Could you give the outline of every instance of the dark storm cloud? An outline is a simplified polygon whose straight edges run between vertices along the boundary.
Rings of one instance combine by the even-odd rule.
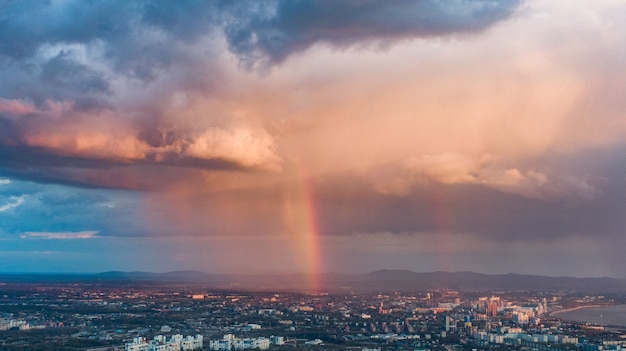
[[[247,133],[222,124],[219,113],[204,118],[203,130],[193,131],[180,126],[180,117],[163,115],[176,93],[215,96],[223,79],[218,59],[221,36],[225,36],[229,48],[241,62],[254,66],[253,60],[279,62],[291,54],[319,42],[342,46],[378,41],[389,42],[402,39],[479,31],[509,16],[517,5],[518,1],[404,1],[396,2],[374,1],[209,1],[164,2],[160,1],[129,2],[111,1],[4,1],[0,3],[0,93],[0,153],[4,156],[0,166],[13,174],[23,174],[31,179],[54,179],[50,168],[103,169],[129,165],[160,164],[211,169],[248,170],[259,168],[276,168],[276,155],[266,149],[275,141],[263,131],[251,140]],[[252,141],[248,149],[261,148],[253,160],[241,151],[229,156],[225,150],[232,150],[243,139]],[[102,140],[98,133],[108,134],[110,140]],[[165,128],[169,135],[154,133]],[[196,123],[186,116],[183,122]],[[94,140],[102,142],[95,146],[89,144]],[[126,140],[122,147],[116,140]],[[191,154],[184,153],[191,148],[195,148]],[[132,153],[132,161],[124,158]]]
[[[476,234],[485,240],[508,243],[525,242],[535,242],[539,243],[566,240],[574,236],[594,237],[599,242],[615,241],[621,245],[626,207],[623,196],[626,192],[626,150],[623,146],[610,149],[594,149],[574,154],[562,155],[547,154],[534,160],[534,166],[546,171],[550,180],[544,189],[549,195],[543,198],[522,196],[479,184],[443,184],[436,182],[413,185],[406,196],[384,195],[371,190],[371,186],[365,182],[338,178],[320,182],[316,188],[315,196],[321,233],[333,235],[342,235],[356,233],[447,233],[453,236]]]
[[[193,1],[183,2],[130,2],[108,1],[90,2],[6,1],[0,5],[0,62],[4,63],[3,72],[18,62],[26,73],[37,71],[37,63],[29,62],[44,45],[67,44],[103,45],[104,56],[115,69],[122,73],[141,78],[154,78],[159,69],[185,59],[184,50],[177,41],[189,44],[195,43],[200,37],[222,27],[232,50],[246,58],[256,51],[274,60],[282,60],[291,53],[304,49],[319,41],[341,46],[377,39],[393,40],[405,38],[424,37],[481,30],[509,16],[519,1],[508,0],[499,2],[489,1],[401,1],[397,2],[375,1],[266,1],[220,2]],[[57,57],[43,64],[42,80],[46,81],[52,68],[56,77],[66,72],[68,81],[78,69],[63,52]],[[106,84],[101,77],[91,77],[94,81],[86,87],[106,90]],[[146,40],[150,29],[157,29],[168,35],[158,40]],[[78,93],[85,86],[83,81],[74,91]]]
[[[125,73],[140,76],[143,69],[151,70],[156,66],[165,66],[175,60],[175,54],[168,55],[166,48],[175,49],[175,43],[165,42],[158,46],[153,43],[146,44],[143,30],[155,25],[178,39],[197,39],[195,34],[209,32],[210,22],[205,16],[211,3],[201,3],[191,2],[183,4],[178,3],[172,8],[171,4],[159,2],[81,1],[58,2],[36,1],[6,1],[1,5],[0,38],[0,55],[22,62],[33,56],[45,45],[64,44],[103,44],[105,56],[109,59],[115,68]],[[189,27],[198,28],[192,32]]]
[[[453,235],[478,234],[487,239],[501,241],[553,240],[571,235],[600,232],[607,233],[606,213],[595,207],[598,203],[580,203],[573,205],[566,199],[550,201],[522,197],[508,194],[480,185],[446,185],[433,183],[427,188],[415,189],[410,195],[399,198],[372,192],[366,184],[341,184],[340,191],[331,191],[327,189],[318,197],[319,203],[318,215],[322,232],[333,235],[343,234],[388,232],[400,234],[405,233],[447,233]]]
[[[172,2],[150,1],[140,2],[98,1],[81,1],[60,3],[33,0],[29,1],[4,1],[0,6],[0,61],[6,63],[13,60],[25,65],[44,45],[65,44],[103,44],[104,55],[116,69],[123,73],[142,78],[154,77],[157,69],[185,59],[185,55],[177,41],[193,44],[202,36],[222,27],[232,51],[249,59],[251,54],[256,51],[274,60],[281,60],[290,54],[320,41],[340,46],[378,39],[391,40],[420,37],[426,37],[482,30],[509,16],[518,4],[520,0],[486,1],[362,1],[271,1],[214,2],[200,1]],[[157,29],[168,35],[157,40],[146,42],[147,31]],[[65,62],[69,74],[76,69],[69,62]],[[30,63],[27,70],[36,68]]]
[[[145,3],[143,10],[142,19],[143,23],[158,27],[173,34],[178,38],[187,42],[192,42],[204,34],[219,20],[216,2],[211,1],[193,0],[191,1],[175,2],[150,1]]]
[[[254,168],[246,167],[230,160],[217,158],[213,159],[202,159],[180,156],[175,153],[164,155],[162,159],[156,162],[147,157],[147,159],[134,162],[125,162],[121,160],[55,155],[54,150],[48,150],[44,148],[21,146],[0,146],[0,176],[3,176],[42,183],[54,183],[87,188],[102,188],[143,190],[147,191],[162,189],[182,178],[193,179],[196,175],[195,170],[254,172]],[[189,172],[182,172],[178,168],[188,168]]]
[[[0,96],[9,99],[22,99],[41,104],[49,99],[77,101],[99,105],[110,103],[110,79],[124,77],[150,82],[155,79],[172,64],[191,65],[184,43],[194,43],[200,35],[209,33],[212,28],[210,14],[211,2],[192,2],[178,3],[158,2],[82,1],[59,2],[43,1],[5,1],[0,6],[0,77],[4,83],[0,89]]]
[[[132,2],[105,1],[99,2],[68,2],[61,4],[50,1],[34,1],[4,1],[0,6],[1,19],[0,24],[0,53],[15,59],[24,59],[33,55],[43,44],[66,43],[87,43],[97,39],[110,40],[114,38],[119,38],[130,32],[132,14],[138,10]]]
[[[480,31],[509,16],[519,4],[520,0],[486,1],[475,1],[467,0],[447,1],[427,0],[419,1],[409,0],[395,1],[373,0],[364,1],[356,0],[338,1],[324,0],[298,1],[280,0],[260,3],[256,1],[224,2],[227,15],[225,26],[225,30],[230,48],[250,63],[260,58],[266,57],[275,62],[280,62],[291,54],[305,49],[318,42],[328,43],[336,47],[342,47],[374,41],[389,43],[396,40],[425,37],[431,37],[459,33]]]
[[[313,208],[306,220],[316,224],[317,232],[323,236],[350,236],[356,234],[377,234],[412,235],[436,237],[443,235],[452,240],[478,238],[494,245],[503,245],[519,243],[564,243],[574,237],[591,237],[599,243],[614,242],[621,245],[626,207],[623,196],[626,192],[626,151],[622,148],[611,151],[595,150],[576,157],[546,158],[538,163],[553,164],[564,173],[580,173],[582,169],[586,170],[586,182],[596,190],[592,195],[584,196],[573,191],[547,198],[524,197],[517,194],[506,193],[481,184],[443,184],[435,182],[413,186],[405,196],[386,195],[375,191],[367,180],[358,178],[350,174],[338,174],[311,179],[308,185],[310,196],[303,206]],[[198,192],[187,197],[173,209],[169,201],[161,201],[168,206],[155,208],[155,233],[163,235],[181,227],[189,235],[198,235],[228,233],[234,234],[279,233],[286,230],[283,223],[297,217],[293,212],[285,212],[285,208],[299,201],[294,195],[300,185],[275,184],[267,186],[216,192]],[[184,213],[185,224],[173,227],[161,219],[177,218],[176,211]],[[553,178],[553,183],[566,182],[567,179]]]

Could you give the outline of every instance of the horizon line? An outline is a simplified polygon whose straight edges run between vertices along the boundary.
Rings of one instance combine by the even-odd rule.
[[[186,269],[157,272],[140,270],[112,270],[104,271],[82,272],[75,271],[59,272],[50,271],[48,272],[26,271],[0,271],[0,275],[38,275],[45,276],[60,275],[77,276],[81,275],[90,276],[114,273],[125,274],[150,274],[159,275],[177,273],[198,273],[208,275],[239,276],[311,276],[334,275],[355,276],[366,275],[385,272],[403,272],[417,274],[432,274],[436,273],[445,274],[476,274],[490,276],[505,276],[509,275],[558,278],[587,279],[600,279],[604,278],[609,279],[626,280],[626,277],[610,276],[576,276],[554,275],[509,272],[505,273],[488,273],[473,271],[448,271],[444,270],[428,271],[415,271],[408,269],[383,269],[365,272],[325,272],[317,273],[295,272],[279,272],[259,273],[211,272],[191,269],[185,270]]]

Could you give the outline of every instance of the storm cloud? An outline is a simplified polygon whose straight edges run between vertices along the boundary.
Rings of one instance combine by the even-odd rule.
[[[151,163],[211,169],[249,169],[274,170],[280,167],[279,157],[275,152],[275,137],[266,130],[266,126],[233,120],[232,111],[206,109],[176,117],[181,109],[188,109],[200,99],[220,99],[224,93],[225,59],[221,42],[225,40],[238,61],[252,64],[257,60],[282,61],[292,53],[304,50],[316,42],[326,42],[338,46],[347,46],[382,39],[389,43],[397,40],[477,31],[509,16],[517,4],[513,2],[457,2],[443,5],[437,2],[417,2],[391,3],[379,1],[330,3],[315,1],[281,2],[215,2],[193,1],[177,4],[158,2],[123,3],[108,1],[93,3],[28,1],[4,3],[0,23],[0,81],[0,115],[4,126],[0,143],[5,156],[2,166],[14,169],[16,165],[40,168],[55,164],[68,167],[98,167],[98,162],[120,166]],[[12,148],[33,156],[14,160]]]
[[[549,251],[564,245],[561,259],[578,255],[591,246],[594,253],[609,252],[604,266],[584,271],[590,274],[616,274],[611,268],[622,262],[623,195],[626,188],[624,156],[626,131],[623,64],[626,60],[626,31],[619,16],[626,8],[615,1],[407,1],[162,1],[4,1],[0,7],[0,240],[10,240],[22,253],[31,245],[39,251],[69,253],[99,240],[118,250],[127,242],[142,243],[163,254],[175,243],[181,249],[166,261],[180,269],[205,264],[223,264],[226,270],[241,271],[253,265],[251,247],[266,247],[272,269],[284,266],[308,269],[299,259],[306,237],[318,237],[330,266],[359,267],[360,257],[374,256],[377,262],[400,268],[405,261],[416,267],[425,262],[410,255],[436,250],[460,257],[456,268],[477,258],[484,269],[488,257],[520,256],[508,270],[524,272],[523,252],[538,245],[534,262],[550,262]],[[240,261],[236,264],[211,247],[214,260],[206,258],[192,242],[228,247]],[[572,273],[573,266],[565,263],[552,273]]]
[[[225,2],[225,32],[230,49],[252,64],[259,59],[266,58],[273,62],[281,62],[290,55],[304,50],[317,43],[329,44],[338,48],[343,48],[356,45],[365,45],[376,42],[380,45],[390,44],[396,41],[406,39],[424,38],[481,31],[511,15],[521,1],[516,0],[496,1],[413,1],[409,0],[392,2],[375,0],[334,2],[326,0],[300,1],[283,0],[268,2],[245,1],[241,2]]]

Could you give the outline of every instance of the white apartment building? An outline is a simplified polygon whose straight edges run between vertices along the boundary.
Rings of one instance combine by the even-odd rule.
[[[168,339],[166,336],[160,335],[155,336],[153,340],[148,341],[143,337],[134,338],[133,341],[125,344],[125,351],[188,351],[200,349],[202,348],[203,340],[203,336],[201,335],[183,337],[182,335],[176,334]]]
[[[220,340],[210,340],[209,345],[210,350],[223,351],[256,349],[265,350],[269,349],[270,343],[270,339],[264,337],[254,338],[246,338],[240,339],[235,337],[231,334],[227,334]]]

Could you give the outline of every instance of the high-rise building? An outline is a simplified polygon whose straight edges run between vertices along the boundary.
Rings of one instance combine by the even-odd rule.
[[[497,302],[493,301],[492,301],[488,303],[487,308],[487,315],[491,317],[495,317],[497,314],[498,305]]]

